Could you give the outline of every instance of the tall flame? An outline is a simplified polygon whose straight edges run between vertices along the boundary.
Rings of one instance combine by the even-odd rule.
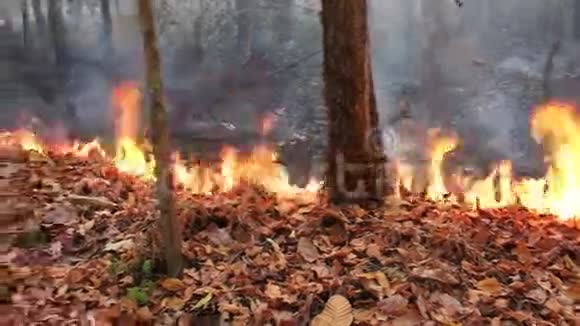
[[[429,184],[427,190],[427,197],[436,200],[441,199],[441,196],[447,193],[443,176],[443,163],[445,155],[455,149],[458,144],[458,139],[454,136],[442,135],[441,129],[431,129],[429,132],[430,139],[432,139],[431,156],[431,162],[429,172]]]

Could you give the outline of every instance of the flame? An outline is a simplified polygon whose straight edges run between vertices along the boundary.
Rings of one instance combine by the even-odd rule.
[[[138,146],[137,141],[140,131],[141,111],[142,96],[136,84],[132,82],[125,82],[114,88],[112,98],[117,118],[115,122],[116,140],[116,154],[113,160],[117,168],[122,172],[139,176],[149,179],[153,179],[155,163],[151,155],[148,155]]]
[[[544,178],[537,179],[527,178],[520,180],[514,179],[511,161],[501,161],[488,176],[480,181],[457,172],[449,177],[462,189],[465,203],[478,208],[497,208],[518,204],[538,212],[554,214],[565,220],[580,217],[580,167],[575,163],[580,161],[580,116],[576,111],[575,106],[567,103],[552,102],[538,107],[534,112],[530,121],[532,135],[537,142],[545,146],[548,169]],[[432,199],[441,199],[443,195],[449,192],[444,182],[442,164],[446,154],[454,150],[459,142],[456,137],[442,135],[439,129],[428,131],[433,143],[430,149],[430,175],[427,196]],[[399,169],[401,183],[405,188],[410,190],[410,180],[416,175],[409,176],[409,168],[404,166]]]
[[[460,192],[463,202],[474,208],[498,208],[518,204],[538,212],[554,214],[564,220],[580,217],[580,167],[575,163],[580,161],[580,117],[574,105],[556,102],[537,107],[530,120],[533,138],[544,147],[548,169],[544,178],[515,180],[512,170],[512,161],[499,161],[490,174],[483,178],[477,178],[458,172],[446,175],[443,170],[444,161],[449,153],[456,149],[460,140],[456,135],[433,129],[428,131],[429,141],[428,154],[430,161],[426,168],[402,162],[396,162],[398,172],[397,185],[410,191],[416,191],[417,185],[432,200],[450,199],[457,200]],[[304,188],[291,185],[285,168],[278,160],[275,150],[267,144],[260,144],[249,153],[239,153],[234,147],[224,147],[218,164],[196,161],[192,158],[185,160],[175,152],[172,168],[175,182],[191,193],[210,195],[214,193],[228,191],[241,184],[258,184],[282,198],[303,198],[313,201],[321,187],[321,182],[313,180]],[[155,162],[145,144],[139,144],[142,95],[135,83],[125,82],[114,89],[112,99],[117,112],[115,145],[117,150],[114,157],[107,156],[98,139],[88,143],[74,142],[67,144],[46,145],[34,132],[24,129],[0,133],[0,146],[19,146],[24,150],[47,154],[48,150],[88,158],[94,153],[111,161],[120,171],[152,180]],[[274,127],[274,116],[266,116],[259,127],[261,135],[267,135]],[[426,188],[421,186],[423,180],[427,181]]]
[[[548,187],[544,197],[542,210],[552,213],[567,219],[580,215],[580,168],[578,164],[580,160],[580,118],[574,106],[570,104],[553,102],[538,108],[534,113],[531,120],[532,135],[537,142],[543,144],[546,151],[546,160],[549,165],[544,185]]]
[[[432,145],[430,153],[431,157],[431,162],[429,170],[429,184],[427,188],[427,197],[434,200],[442,199],[442,196],[448,193],[444,181],[442,168],[445,155],[455,149],[458,144],[458,140],[456,136],[452,135],[451,136],[443,135],[440,129],[429,129],[429,135],[432,140]]]

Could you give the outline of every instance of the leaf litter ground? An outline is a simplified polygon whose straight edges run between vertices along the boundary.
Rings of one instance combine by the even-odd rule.
[[[578,325],[580,321],[580,242],[578,229],[558,222],[554,217],[538,215],[517,207],[495,210],[475,211],[451,204],[434,203],[416,196],[390,202],[384,210],[365,210],[355,206],[338,208],[327,206],[322,197],[318,203],[302,203],[297,200],[281,200],[255,187],[241,186],[230,192],[201,197],[177,189],[177,206],[184,237],[182,249],[187,264],[181,278],[166,278],[161,268],[154,200],[150,184],[118,172],[108,163],[97,159],[87,160],[53,155],[49,157],[16,151],[0,152],[1,236],[0,246],[2,315],[7,325],[75,325],[93,320],[98,325],[220,325],[400,325]]]

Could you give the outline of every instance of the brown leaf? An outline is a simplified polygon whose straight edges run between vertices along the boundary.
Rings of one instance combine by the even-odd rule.
[[[380,246],[374,243],[367,245],[366,253],[369,257],[373,257],[378,259],[378,258],[382,257],[381,248]]]
[[[525,295],[528,298],[540,304],[542,304],[547,301],[548,296],[545,290],[544,290],[540,288],[536,288],[527,292]]]
[[[90,206],[97,209],[109,209],[116,208],[117,205],[104,197],[93,197],[77,195],[69,195],[68,200],[72,203],[76,205],[83,205]]]
[[[175,292],[179,291],[185,288],[187,286],[180,279],[174,278],[167,278],[160,283],[161,287],[168,291]]]
[[[58,206],[45,213],[42,217],[42,224],[49,225],[63,225],[68,226],[74,224],[78,220],[78,216],[75,210],[71,208],[62,206]]]
[[[297,251],[306,261],[311,263],[315,261],[319,258],[319,254],[318,250],[312,242],[311,240],[305,237],[301,237],[298,242],[297,249]]]
[[[525,243],[521,242],[517,244],[516,248],[514,248],[514,252],[517,256],[519,261],[523,264],[526,265],[533,261],[533,257],[530,251]]]
[[[444,270],[440,269],[430,269],[423,267],[418,267],[412,270],[412,275],[419,278],[435,280],[445,284],[456,285],[460,284],[460,282],[455,276],[448,272]]]
[[[380,300],[382,300],[387,293],[390,288],[390,284],[385,274],[381,272],[374,272],[370,273],[366,273],[358,275],[360,281],[364,288]]]
[[[502,289],[502,284],[495,278],[486,278],[486,279],[479,281],[476,286],[480,290],[489,295],[496,295],[502,292],[503,288]]]
[[[311,321],[311,326],[350,326],[354,319],[352,307],[349,301],[344,297],[340,295],[333,295],[327,302],[323,311],[318,315]]]
[[[174,297],[170,297],[168,298],[164,298],[161,303],[161,306],[168,309],[172,310],[177,311],[181,310],[185,303],[182,298]]]
[[[354,320],[357,322],[362,323],[366,323],[372,321],[376,312],[376,309],[355,309],[353,312]]]
[[[545,307],[557,314],[559,314],[562,309],[562,305],[558,302],[558,300],[554,298],[550,298],[545,304]]]
[[[154,315],[153,314],[149,309],[148,307],[141,307],[136,311],[137,316],[141,322],[146,322],[146,323],[151,321],[154,319]]]
[[[400,316],[406,313],[408,309],[408,300],[402,296],[398,294],[396,294],[385,299],[381,301],[377,304],[378,308],[384,313],[390,316]]]

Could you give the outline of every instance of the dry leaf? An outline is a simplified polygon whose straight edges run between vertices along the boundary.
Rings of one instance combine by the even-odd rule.
[[[179,291],[185,288],[186,287],[184,283],[179,279],[175,278],[167,278],[160,283],[161,287],[168,291],[175,292]]]
[[[381,272],[374,272],[370,273],[366,273],[358,275],[361,283],[365,289],[371,293],[380,300],[382,300],[390,288],[390,284],[385,274]]]
[[[349,301],[344,297],[340,295],[333,295],[328,301],[323,311],[318,315],[311,321],[311,326],[350,326],[354,319],[352,307]]]
[[[161,304],[162,307],[167,308],[171,310],[177,311],[181,310],[183,306],[185,303],[182,298],[174,297],[170,297],[168,298],[164,298]]]
[[[142,307],[138,309],[136,313],[138,317],[141,322],[149,322],[153,320],[154,319],[154,315],[153,314],[148,307]]]
[[[306,261],[311,263],[315,261],[319,258],[319,254],[318,250],[312,242],[311,240],[305,237],[301,237],[298,242],[297,249],[297,251]]]
[[[489,295],[496,295],[502,292],[503,288],[502,289],[502,284],[495,278],[486,278],[486,279],[479,281],[476,286],[480,290]]]
[[[408,309],[408,300],[402,296],[398,294],[396,294],[385,299],[377,303],[377,305],[380,311],[390,316],[400,316],[406,313]]]

